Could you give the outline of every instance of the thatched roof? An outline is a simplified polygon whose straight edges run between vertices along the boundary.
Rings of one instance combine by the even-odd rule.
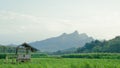
[[[19,49],[20,46],[22,46],[26,48],[30,48],[31,52],[34,52],[39,50],[26,43],[24,43],[20,45],[15,49]]]

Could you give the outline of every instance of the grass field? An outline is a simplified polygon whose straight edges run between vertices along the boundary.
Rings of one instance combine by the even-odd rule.
[[[72,58],[35,58],[31,60],[31,62],[22,63],[18,64],[13,64],[8,63],[6,64],[2,62],[5,60],[1,59],[0,62],[0,68],[120,68],[120,59],[86,59]]]

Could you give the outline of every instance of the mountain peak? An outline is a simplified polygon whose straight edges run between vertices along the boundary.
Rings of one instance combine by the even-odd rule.
[[[79,34],[79,32],[77,30],[72,33],[76,34]]]
[[[78,36],[79,35],[78,31],[75,31],[72,33],[68,35]]]
[[[64,33],[60,36],[66,36],[68,34]]]

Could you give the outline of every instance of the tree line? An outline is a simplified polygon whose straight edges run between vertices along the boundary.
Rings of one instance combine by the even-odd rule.
[[[0,45],[0,53],[15,53],[16,51],[16,47],[8,46]]]
[[[120,53],[120,36],[118,36],[113,39],[106,41],[105,40],[103,41],[96,40],[89,43],[85,44],[85,46],[78,48],[76,52],[79,53],[92,53],[99,52],[106,53],[104,52],[109,53]]]

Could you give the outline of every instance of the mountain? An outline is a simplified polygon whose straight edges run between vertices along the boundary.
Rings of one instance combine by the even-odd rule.
[[[53,52],[55,51],[67,49],[75,47],[81,47],[85,45],[85,44],[94,40],[92,37],[88,37],[85,33],[81,34],[77,33],[79,32],[77,31],[74,32],[69,34],[64,33],[61,35],[57,37],[53,37],[45,40],[39,41],[34,42],[30,43],[29,44],[34,47],[42,51]]]

